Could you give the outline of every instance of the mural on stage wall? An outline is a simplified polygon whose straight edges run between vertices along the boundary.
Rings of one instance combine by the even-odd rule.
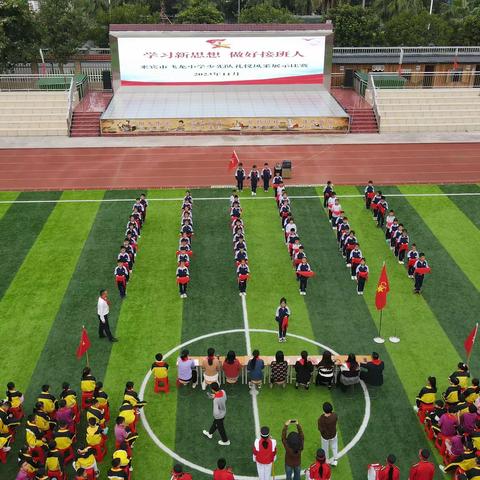
[[[256,133],[271,132],[317,132],[344,133],[348,131],[349,121],[348,117],[297,117],[293,118],[271,117],[240,117],[236,118],[220,118],[150,119],[123,119],[101,120],[101,128],[102,134],[122,134],[139,135],[153,133],[193,133],[234,132]]]
[[[190,37],[178,37],[174,39],[166,37],[118,37],[118,51],[120,67],[120,85],[126,86],[171,85],[221,85],[296,84],[322,84],[324,80],[326,36],[279,36],[224,36],[220,38]]]

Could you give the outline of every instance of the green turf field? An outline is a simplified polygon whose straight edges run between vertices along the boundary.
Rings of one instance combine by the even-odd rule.
[[[318,275],[309,281],[308,296],[300,296],[282,234],[278,212],[272,194],[259,193],[257,199],[244,192],[242,204],[251,273],[246,300],[249,329],[277,330],[274,314],[280,297],[286,296],[292,312],[289,331],[307,340],[291,337],[280,347],[273,333],[249,331],[250,346],[269,356],[281,348],[286,354],[321,353],[323,344],[338,352],[364,354],[377,350],[385,362],[385,386],[369,391],[369,401],[360,387],[349,393],[312,387],[309,391],[263,388],[257,399],[260,425],[268,424],[278,441],[284,420],[297,417],[304,427],[306,440],[303,466],[309,466],[320,443],[316,425],[323,401],[332,401],[339,416],[340,447],[350,447],[334,471],[333,479],[365,479],[367,463],[382,462],[388,453],[396,453],[404,478],[419,449],[429,445],[413,411],[414,397],[429,375],[436,375],[441,391],[457,362],[464,358],[463,342],[477,319],[480,308],[480,273],[477,250],[480,239],[480,196],[417,196],[421,194],[480,193],[477,185],[384,187],[390,204],[409,231],[410,237],[426,254],[434,273],[426,278],[423,296],[412,295],[413,284],[385,244],[384,235],[364,207],[361,187],[340,187],[336,189],[371,270],[364,297],[358,296],[322,206],[321,188],[289,188],[294,218],[311,265]],[[236,281],[229,222],[229,189],[193,190],[195,233],[188,300],[179,298],[175,275],[182,190],[149,190],[150,204],[126,301],[120,302],[114,283],[113,270],[132,202],[120,200],[136,197],[135,191],[0,193],[0,222],[6,235],[0,247],[3,264],[0,286],[1,389],[11,380],[25,393],[28,414],[43,383],[49,383],[57,395],[64,380],[78,390],[84,360],[78,361],[75,355],[82,325],[86,325],[92,341],[90,360],[94,375],[103,382],[111,400],[112,419],[118,408],[126,381],[133,380],[139,390],[156,352],[168,352],[183,343],[211,333],[244,328],[244,315]],[[201,389],[175,391],[175,352],[170,359],[170,394],[154,394],[151,380],[147,385],[145,414],[154,435],[179,456],[206,469],[213,469],[218,456],[225,456],[237,475],[255,476],[250,447],[255,437],[254,404],[246,386],[230,386],[226,426],[232,445],[221,447],[201,434],[211,421],[211,402]],[[156,445],[142,425],[134,453],[134,479],[168,478],[173,460]],[[383,261],[387,264],[391,288],[383,324],[385,337],[395,333],[402,339],[399,344],[374,345],[372,339],[377,333],[379,315],[375,308],[374,292]],[[245,331],[196,340],[188,346],[193,355],[203,355],[211,345],[221,354],[232,348],[239,356],[247,353]],[[96,300],[99,288],[109,288],[112,302],[110,323],[120,341],[112,346],[97,337]],[[0,465],[0,479],[10,480],[16,477],[16,453],[25,436],[21,428],[7,465]],[[478,347],[470,360],[473,375],[480,375]],[[274,470],[277,476],[284,473],[282,447]],[[206,474],[189,469],[195,478],[208,478]],[[102,466],[102,479],[106,470],[109,456]],[[110,438],[109,455],[114,444]]]

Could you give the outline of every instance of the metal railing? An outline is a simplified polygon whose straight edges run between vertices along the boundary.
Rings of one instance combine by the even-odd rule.
[[[333,56],[355,56],[359,55],[368,56],[391,56],[426,55],[451,55],[452,57],[460,55],[480,55],[480,46],[421,46],[417,47],[333,47]]]
[[[400,71],[397,76],[394,72],[370,73],[368,77],[375,77],[376,89],[420,89],[443,88],[480,88],[480,73],[472,70],[467,70],[453,69],[448,72],[420,72]]]
[[[71,124],[72,120],[74,103],[74,95],[76,90],[76,86],[73,76],[70,80],[70,84],[67,95],[67,114],[66,118],[67,126],[67,133],[69,136],[70,132]]]
[[[372,108],[377,122],[378,130],[380,133],[380,127],[381,117],[380,110],[378,105],[378,101],[376,85],[375,84],[374,75],[370,74],[369,73],[368,80],[368,85],[367,87],[370,93],[372,102]]]
[[[69,90],[69,82],[65,81],[68,79],[73,80],[74,75],[70,74],[0,74],[0,91],[37,91],[54,90],[58,91],[65,90]],[[54,79],[56,78],[60,78],[64,79],[64,88],[62,88],[62,84],[58,83],[56,84],[48,82],[42,82],[42,80]]]

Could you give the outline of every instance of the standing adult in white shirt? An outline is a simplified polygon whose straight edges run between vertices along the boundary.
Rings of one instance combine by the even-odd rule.
[[[99,337],[103,339],[106,335],[111,343],[119,341],[115,338],[114,338],[111,332],[108,319],[109,309],[108,291],[104,289],[100,291],[97,306],[97,313],[99,321]]]

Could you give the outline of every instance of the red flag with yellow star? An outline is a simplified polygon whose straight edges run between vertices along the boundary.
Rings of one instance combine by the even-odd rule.
[[[86,329],[83,326],[82,330],[81,339],[78,347],[76,353],[77,358],[79,359],[87,352],[91,345],[89,337]]]
[[[387,300],[387,294],[389,291],[389,282],[386,270],[385,262],[383,266],[376,290],[375,303],[377,310],[382,310],[386,306]]]

